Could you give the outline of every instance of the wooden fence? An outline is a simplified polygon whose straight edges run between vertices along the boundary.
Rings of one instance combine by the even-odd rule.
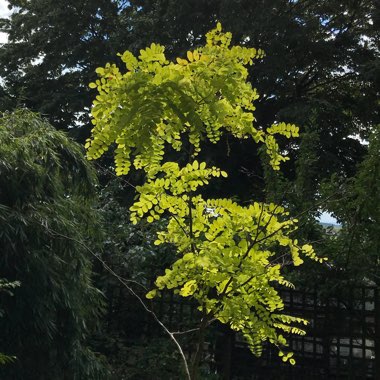
[[[345,289],[339,297],[325,297],[318,295],[317,291],[306,292],[282,290],[282,296],[285,301],[286,309],[293,315],[302,316],[310,321],[306,336],[289,336],[290,346],[294,352],[298,363],[294,366],[284,365],[280,363],[276,352],[273,348],[268,346],[260,359],[256,360],[248,357],[243,342],[236,338],[232,352],[232,362],[245,363],[244,368],[232,367],[230,378],[253,379],[344,379],[351,380],[380,379],[380,343],[379,339],[380,331],[380,306],[378,289],[371,287],[360,287],[362,288]]]
[[[310,321],[306,336],[289,336],[289,342],[298,363],[294,366],[283,363],[274,348],[270,346],[265,347],[262,357],[256,358],[250,353],[241,337],[220,326],[214,330],[208,345],[206,358],[211,372],[219,374],[221,379],[250,380],[285,380],[342,379],[353,380],[380,379],[380,310],[379,289],[372,287],[357,287],[334,292],[340,296],[324,296],[319,294],[317,290],[309,291],[282,290],[281,295],[285,302],[285,312],[305,318]],[[192,327],[198,318],[195,306],[167,294],[155,307],[157,314],[173,329],[182,330]]]

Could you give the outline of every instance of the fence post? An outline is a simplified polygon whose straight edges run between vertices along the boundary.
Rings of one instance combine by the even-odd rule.
[[[375,312],[375,379],[376,379],[380,380],[380,307],[379,290],[377,287],[374,292]]]

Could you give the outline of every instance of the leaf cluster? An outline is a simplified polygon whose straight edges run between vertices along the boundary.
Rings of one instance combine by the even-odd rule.
[[[93,125],[92,136],[87,142],[88,158],[93,159],[99,158],[109,147],[112,143],[116,143],[115,160],[117,174],[128,174],[132,162],[137,169],[144,168],[150,178],[156,175],[162,160],[165,147],[169,145],[175,150],[180,151],[183,147],[183,135],[187,136],[194,156],[198,154],[201,148],[201,141],[206,140],[215,143],[220,140],[224,130],[241,139],[251,137],[257,142],[265,142],[274,169],[279,169],[278,163],[286,159],[279,153],[278,146],[273,136],[275,133],[296,135],[298,130],[295,126],[283,124],[275,125],[266,133],[253,125],[255,108],[253,102],[258,99],[258,94],[247,81],[248,72],[245,66],[253,63],[252,59],[262,57],[264,53],[260,50],[238,46],[230,47],[231,33],[222,33],[220,26],[206,35],[206,45],[193,51],[187,52],[187,59],[180,58],[174,63],[166,60],[163,47],[154,43],[147,49],[141,50],[138,59],[129,52],[125,52],[121,57],[128,71],[123,75],[115,64],[107,64],[106,67],[96,69],[100,78],[89,86],[99,91],[91,111]]]

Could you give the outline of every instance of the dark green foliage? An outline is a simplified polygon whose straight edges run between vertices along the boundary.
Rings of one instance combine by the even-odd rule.
[[[325,294],[338,294],[343,300],[342,288],[346,289],[352,286],[379,284],[380,278],[380,238],[380,144],[379,134],[380,128],[374,127],[369,140],[368,152],[361,163],[357,165],[357,172],[354,176],[347,178],[341,174],[334,175],[322,184],[320,197],[326,200],[321,208],[330,211],[337,219],[340,225],[334,227],[322,226],[310,219],[306,215],[302,215],[304,223],[301,229],[302,234],[306,234],[315,241],[313,245],[318,252],[330,258],[322,270],[316,266],[310,266],[301,277],[294,281],[305,287],[317,285],[319,291]]]
[[[151,379],[176,379],[185,378],[181,366],[181,359],[179,355],[173,348],[172,343],[165,338],[157,338],[153,340],[137,340],[128,346],[124,346],[119,349],[114,361],[112,362],[116,380],[121,378],[130,380]]]
[[[367,284],[371,282],[380,284],[380,173],[380,128],[376,127],[370,137],[368,153],[358,167],[357,175],[348,179],[337,175],[333,177],[331,181],[324,186],[324,191],[328,194],[335,194],[329,203],[328,207],[342,224],[342,228],[331,236],[330,246],[333,269],[341,281]]]
[[[3,279],[0,279],[0,292],[5,292],[9,295],[12,296],[13,294],[11,290],[12,289],[19,286],[21,284],[17,281],[15,281],[11,283]],[[5,364],[10,363],[15,360],[15,356],[9,356],[2,353],[0,353],[0,365],[4,365]],[[2,310],[0,305],[0,317],[2,316],[4,311]]]
[[[167,378],[168,374],[178,373],[181,367],[174,345],[166,336],[162,337],[161,329],[154,320],[141,306],[120,281],[99,265],[96,278],[97,284],[105,294],[107,302],[107,306],[102,325],[102,333],[97,338],[97,347],[109,360],[115,380],[123,378],[132,379],[145,378]],[[151,286],[156,276],[174,260],[174,252],[167,248],[153,246],[156,238],[156,232],[162,227],[162,223],[144,224],[137,227],[129,223],[129,199],[125,200],[125,189],[129,184],[121,178],[114,178],[100,191],[100,214],[102,218],[104,231],[103,252],[102,258],[106,263],[117,275],[126,280],[129,286],[144,299],[147,291]],[[162,311],[149,302],[148,306],[154,310],[167,323]],[[113,174],[103,169],[100,173],[100,178],[107,177]],[[151,377],[154,372],[157,377]],[[177,366],[172,367],[173,361]]]
[[[10,114],[4,114],[0,120],[0,276],[10,281],[18,281],[22,284],[13,290],[14,295],[0,294],[0,303],[3,313],[0,323],[0,352],[16,356],[16,361],[0,369],[0,377],[4,379],[30,380],[57,379],[105,379],[106,375],[100,360],[90,349],[87,342],[89,334],[95,327],[102,308],[102,297],[99,291],[93,287],[91,279],[91,262],[88,252],[80,241],[90,244],[90,239],[96,239],[97,218],[91,208],[94,204],[95,173],[84,157],[81,147],[67,138],[62,132],[58,132],[42,119],[27,111],[20,111]]]
[[[12,107],[26,106],[43,114],[58,128],[65,129],[80,124],[88,123],[88,112],[91,104],[87,86],[91,78],[95,78],[94,70],[100,63],[104,63],[117,53],[110,43],[119,24],[117,16],[118,4],[111,0],[81,1],[74,0],[59,2],[50,0],[38,1],[29,1],[13,0],[8,3],[15,9],[10,21],[3,20],[1,29],[9,31],[9,43],[1,49],[0,57],[1,64],[0,75],[5,79],[7,94],[1,101],[3,110]]]

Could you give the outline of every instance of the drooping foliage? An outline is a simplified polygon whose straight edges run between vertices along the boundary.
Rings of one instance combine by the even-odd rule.
[[[95,173],[84,157],[81,147],[67,138],[62,132],[58,132],[44,120],[28,111],[23,110],[1,116],[0,122],[0,277],[19,282],[20,286],[14,289],[12,297],[4,292],[0,294],[0,306],[3,313],[0,319],[0,351],[16,357],[14,362],[0,368],[1,377],[8,379],[104,379],[106,375],[101,362],[91,350],[87,341],[89,334],[94,329],[102,307],[102,299],[99,291],[93,287],[91,279],[91,260],[83,242],[94,238],[97,224],[96,217],[91,209],[94,202]]]
[[[206,45],[187,53],[185,58],[177,58],[175,63],[167,60],[162,46],[154,44],[142,51],[137,59],[130,51],[120,55],[128,70],[123,74],[114,64],[96,69],[100,78],[89,86],[99,91],[92,110],[93,122],[92,138],[87,141],[88,158],[97,159],[115,142],[115,160],[117,175],[128,174],[131,162],[136,169],[143,169],[146,174],[146,182],[137,188],[138,198],[130,209],[133,224],[144,218],[149,222],[168,216],[167,228],[159,232],[156,244],[170,244],[175,247],[178,256],[177,261],[156,280],[156,288],[147,294],[148,299],[157,296],[162,288],[172,289],[179,295],[196,299],[203,314],[203,322],[216,319],[243,333],[253,353],[260,355],[263,341],[269,341],[279,347],[285,362],[292,354],[284,354],[282,349],[287,343],[280,331],[304,334],[303,330],[293,324],[307,321],[281,313],[284,305],[275,288],[274,283],[291,286],[280,271],[284,264],[301,265],[303,254],[320,262],[310,245],[301,245],[292,237],[297,221],[290,218],[284,208],[271,204],[254,203],[244,207],[229,199],[205,199],[199,190],[214,177],[228,177],[225,171],[195,159],[205,141],[215,144],[226,130],[239,139],[250,138],[266,147],[272,169],[278,170],[280,162],[288,159],[280,153],[275,134],[289,137],[298,135],[298,128],[291,124],[277,123],[265,131],[254,124],[254,101],[259,97],[247,80],[248,73],[246,66],[263,53],[259,50],[237,46],[230,47],[231,34],[222,32],[219,22],[217,28],[206,35]],[[188,158],[178,155],[183,164],[163,159],[168,146],[177,152],[186,151]]]
[[[13,295],[12,290],[20,285],[21,284],[17,281],[11,282],[6,281],[8,280],[0,279],[0,292],[4,292],[11,296]],[[10,356],[3,353],[0,353],[0,365],[4,365],[11,362],[15,360],[15,356]],[[0,318],[2,317],[3,313],[1,306],[0,307]]]

